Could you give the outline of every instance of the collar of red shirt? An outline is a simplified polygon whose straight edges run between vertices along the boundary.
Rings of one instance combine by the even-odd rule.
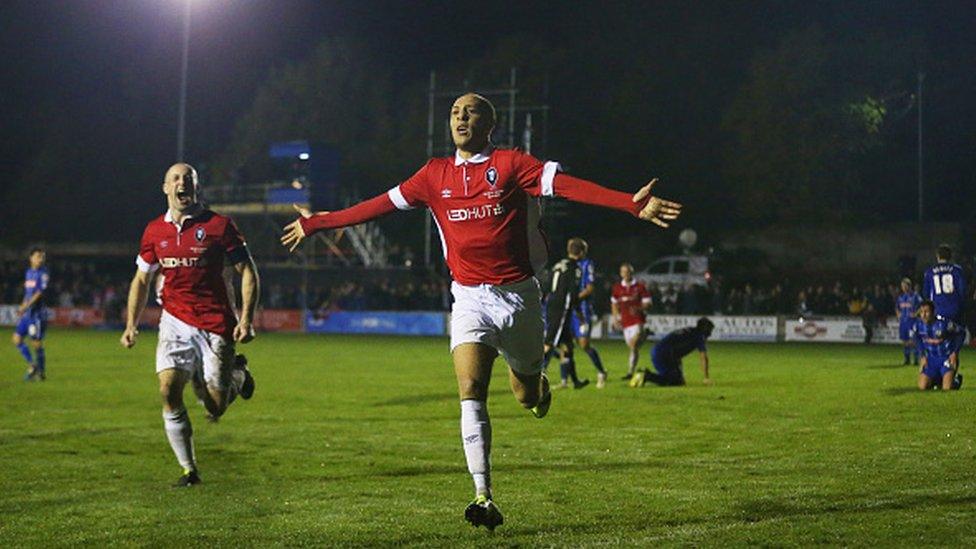
[[[632,286],[636,284],[637,280],[636,278],[632,278],[629,284],[626,280],[621,279],[621,285],[624,287],[628,287]]]
[[[198,207],[193,210],[192,213],[188,213],[183,215],[183,224],[187,220],[196,217],[202,211],[202,207]],[[164,220],[168,223],[175,223],[171,212],[168,208],[164,216]]]
[[[454,162],[455,166],[460,166],[466,162],[476,164],[488,161],[493,150],[493,145],[488,145],[484,150],[467,159],[462,158],[458,149],[456,152]]]

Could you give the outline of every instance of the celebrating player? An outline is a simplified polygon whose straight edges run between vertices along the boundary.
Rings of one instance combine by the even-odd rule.
[[[913,329],[913,337],[918,347],[918,351],[921,355],[918,385],[919,390],[926,390],[933,386],[938,386],[945,390],[958,389],[962,386],[962,375],[958,373],[958,354],[962,341],[958,336],[962,328],[951,320],[936,315],[936,306],[932,301],[926,300],[921,303]]]
[[[579,282],[578,295],[580,311],[580,316],[573,315],[571,320],[573,333],[576,339],[577,346],[588,356],[597,371],[597,388],[605,387],[607,373],[597,350],[590,345],[590,333],[594,313],[590,298],[594,292],[595,268],[593,262],[588,256],[588,243],[581,238],[576,237],[569,240],[567,244],[568,255],[576,260],[580,268],[581,274]]]
[[[555,352],[560,356],[561,388],[566,388],[571,380],[575,389],[579,389],[587,385],[590,381],[578,379],[573,353],[573,340],[572,333],[573,319],[577,319],[582,315],[578,290],[583,270],[571,253],[570,256],[561,260],[553,267],[550,291],[546,298],[546,333],[544,341],[544,352],[548,357],[550,352]]]
[[[922,297],[933,302],[936,316],[952,321],[959,329],[955,336],[959,340],[957,344],[960,350],[965,339],[964,317],[966,294],[965,276],[961,267],[957,264],[951,263],[953,253],[951,247],[946,244],[940,244],[936,251],[937,264],[931,267],[924,272]]]
[[[27,371],[24,377],[25,382],[35,379],[46,380],[46,358],[43,344],[47,323],[47,312],[44,306],[44,295],[49,282],[49,275],[45,265],[46,254],[41,248],[33,248],[29,254],[29,268],[25,271],[24,294],[22,302],[18,308],[19,319],[12,337],[13,343],[27,362]],[[29,338],[30,344],[34,352],[33,356],[24,338]]]
[[[899,337],[903,344],[904,360],[903,365],[908,365],[911,357],[913,364],[918,365],[919,359],[919,354],[911,333],[915,320],[917,310],[922,300],[918,293],[913,290],[911,281],[908,277],[901,280],[901,293],[896,299],[896,308],[899,320]]]
[[[653,373],[646,369],[635,374],[630,383],[630,387],[639,387],[648,381],[663,386],[680,386],[686,384],[682,366],[682,358],[697,348],[703,374],[703,382],[707,385],[712,383],[709,374],[709,362],[706,346],[706,341],[714,329],[714,325],[707,317],[700,317],[694,327],[683,328],[672,332],[666,336],[653,347],[651,355],[653,365],[657,373]]]
[[[622,211],[664,227],[680,214],[680,204],[650,196],[653,180],[632,196],[561,173],[559,163],[540,161],[520,151],[496,149],[489,140],[496,121],[494,105],[481,96],[470,92],[455,100],[450,115],[451,136],[457,149],[453,157],[432,159],[413,176],[383,194],[341,211],[313,213],[296,206],[302,216],[286,227],[281,244],[293,250],[314,231],[358,224],[393,211],[423,206],[429,209],[439,229],[444,256],[454,278],[450,345],[461,398],[461,431],[466,460],[475,485],[476,498],[465,510],[465,518],[475,526],[483,525],[491,529],[502,523],[502,516],[492,500],[490,477],[491,427],[486,403],[492,366],[499,352],[508,362],[511,387],[518,401],[540,418],[546,415],[552,399],[547,378],[542,374],[543,330],[539,288],[533,276],[547,260],[544,239],[538,227],[540,212],[535,197],[560,196],[572,200]]]
[[[145,229],[136,261],[137,269],[130,286],[125,329],[120,344],[129,349],[136,343],[138,321],[146,305],[152,273],[160,269],[164,279],[162,290],[163,313],[160,322],[156,355],[156,369],[163,401],[163,416],[166,435],[183,472],[175,486],[189,486],[201,482],[194,453],[191,424],[183,399],[184,387],[189,381],[213,421],[219,418],[238,394],[246,400],[253,395],[254,382],[242,356],[235,358],[235,342],[247,343],[255,337],[252,322],[258,294],[258,273],[242,236],[231,219],[207,209],[199,203],[197,172],[189,164],[177,163],[166,172],[163,185],[168,205],[167,212],[150,222]],[[237,318],[223,276],[225,260],[241,275],[241,316]]]
[[[620,267],[619,271],[621,279],[612,289],[611,304],[613,323],[622,329],[625,341],[629,349],[628,380],[635,374],[639,356],[639,350],[646,338],[645,321],[645,314],[650,308],[652,304],[652,297],[644,285],[633,277],[634,270],[632,264],[624,262]]]

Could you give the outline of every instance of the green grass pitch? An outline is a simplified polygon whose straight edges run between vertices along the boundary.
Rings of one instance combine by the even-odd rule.
[[[198,405],[190,406],[203,485],[182,491],[168,486],[180,473],[163,434],[153,364],[155,333],[144,332],[135,350],[122,350],[116,333],[58,330],[48,336],[49,381],[22,383],[22,363],[9,343],[0,374],[0,547],[136,545],[140,546],[397,545],[432,546],[740,546],[745,545],[976,546],[976,485],[974,481],[974,388],[951,393],[914,391],[916,369],[902,366],[899,348],[837,345],[711,344],[714,386],[703,386],[695,357],[685,361],[689,387],[629,389],[618,379],[626,364],[623,342],[596,342],[614,380],[607,388],[557,391],[550,416],[538,421],[519,407],[508,390],[505,363],[498,361],[489,400],[494,432],[494,489],[506,523],[492,534],[465,524],[461,513],[473,494],[460,443],[456,388],[445,339],[265,335],[241,349],[249,356],[258,386],[252,401],[235,403],[219,424],[207,424]],[[587,357],[582,357],[579,372],[594,377]]]

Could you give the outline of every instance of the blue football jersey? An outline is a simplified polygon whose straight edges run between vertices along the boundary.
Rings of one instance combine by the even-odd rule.
[[[25,273],[24,292],[24,297],[23,301],[25,303],[38,293],[43,292],[47,289],[49,281],[49,276],[46,268],[42,267],[39,269],[27,269]],[[27,312],[27,314],[35,314],[43,309],[43,296]]]
[[[961,339],[957,337],[961,332],[961,328],[952,320],[941,317],[937,317],[930,325],[920,319],[916,320],[913,329],[913,336],[920,354],[924,354],[929,362],[941,362],[948,359],[949,355],[959,350]]]
[[[923,297],[933,301],[935,305],[935,311],[937,315],[961,323],[965,305],[966,293],[964,273],[959,265],[947,263],[940,263],[925,271],[923,286]]]
[[[914,292],[900,294],[896,299],[896,308],[899,320],[902,323],[914,320],[914,316],[922,300],[920,295]]]
[[[581,270],[581,276],[579,282],[579,291],[581,291],[591,284],[595,283],[595,269],[593,261],[587,257],[578,261],[578,264]],[[580,307],[587,321],[592,314],[591,301],[589,297],[580,301]]]

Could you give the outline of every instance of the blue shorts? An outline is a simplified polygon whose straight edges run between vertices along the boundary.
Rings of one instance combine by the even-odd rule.
[[[571,320],[573,336],[577,338],[590,338],[591,323],[587,320],[586,324],[581,324],[578,317],[576,315],[572,315]]]
[[[47,325],[46,317],[42,312],[35,314],[26,314],[21,317],[15,328],[15,333],[22,338],[29,337],[35,340],[42,340],[45,336]]]
[[[914,324],[914,319],[910,319],[907,321],[900,321],[899,326],[899,338],[902,342],[912,340],[911,331]]]
[[[936,357],[927,357],[927,364],[921,373],[932,379],[941,380],[945,374],[954,371],[948,364],[948,358]]]

